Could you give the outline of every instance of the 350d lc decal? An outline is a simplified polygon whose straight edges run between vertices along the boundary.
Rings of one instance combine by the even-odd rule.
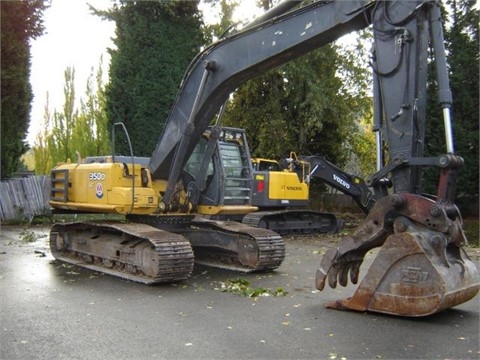
[[[89,180],[92,181],[102,181],[106,179],[105,173],[99,172],[91,172],[89,175]]]

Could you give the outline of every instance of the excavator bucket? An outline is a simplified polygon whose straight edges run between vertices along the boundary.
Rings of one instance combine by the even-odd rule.
[[[352,297],[327,304],[327,307],[336,309],[377,312],[401,316],[417,317],[430,315],[463,303],[473,298],[478,292],[480,288],[479,272],[475,264],[469,257],[463,248],[453,241],[447,234],[411,220],[407,217],[399,216],[393,221],[393,232],[387,236],[376,257]],[[346,286],[348,272],[353,283],[357,283],[360,261],[366,251],[358,241],[348,241],[343,245],[326,253],[317,274],[316,283],[318,289],[323,290],[327,276],[328,263],[338,265],[333,266],[328,277],[329,285],[334,288],[338,279],[341,285]],[[377,231],[375,243],[376,246],[384,231]],[[375,225],[385,229],[385,225],[375,221]],[[454,234],[456,226],[450,228]]]

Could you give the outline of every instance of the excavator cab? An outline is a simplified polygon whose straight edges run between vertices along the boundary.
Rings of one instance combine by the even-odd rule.
[[[183,173],[184,182],[187,186],[187,190],[194,186],[198,189],[197,212],[204,215],[243,215],[258,209],[250,204],[250,198],[252,182],[252,169],[249,149],[244,129],[223,127],[214,129],[209,128],[204,134],[186,163]],[[219,131],[217,135],[211,136],[215,131]]]

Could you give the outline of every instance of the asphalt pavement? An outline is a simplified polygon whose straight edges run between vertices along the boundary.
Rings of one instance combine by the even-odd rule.
[[[303,238],[285,237],[287,253],[284,263],[274,273],[246,274],[200,266],[196,266],[191,278],[181,283],[151,286],[140,284],[55,261],[48,250],[47,240],[48,227],[2,226],[0,236],[0,359],[216,359],[480,359],[479,296],[468,302],[432,316],[420,318],[406,318],[370,313],[332,310],[324,307],[325,303],[352,295],[356,286],[315,291],[314,280],[316,268],[325,249],[333,244],[334,238],[327,236]],[[235,292],[226,285],[244,283],[249,282],[248,289],[271,294],[252,298]],[[374,251],[367,256],[362,269],[368,267],[375,255]],[[479,250],[472,252],[478,264]]]

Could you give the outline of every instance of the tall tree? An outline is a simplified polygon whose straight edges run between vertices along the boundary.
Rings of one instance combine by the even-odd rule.
[[[87,81],[86,88],[85,99],[80,98],[80,110],[73,127],[72,136],[73,148],[83,156],[94,156],[110,154],[110,135],[106,111],[105,94],[105,86],[102,81],[103,74],[102,69],[102,61],[101,59],[96,75],[93,68]]]
[[[1,152],[1,177],[6,178],[20,166],[20,156],[28,150],[28,145],[26,141],[26,136],[30,121],[31,103],[33,96],[30,80],[30,41],[42,35],[44,30],[42,15],[47,6],[45,0],[28,0],[24,1],[0,1],[1,17]]]
[[[102,64],[101,61],[97,73],[93,69],[87,81],[85,98],[80,98],[80,107],[77,106],[77,99],[75,93],[75,68],[67,68],[64,73],[65,77],[64,92],[64,103],[61,112],[55,109],[52,116],[49,107],[47,94],[44,116],[44,121],[42,129],[37,135],[33,149],[35,164],[35,170],[37,174],[48,174],[53,166],[59,162],[77,161],[77,155],[88,156],[106,155],[110,153],[110,136],[107,126],[107,119],[105,107],[104,91],[105,87],[102,81]]]
[[[51,127],[51,121],[52,117],[50,112],[49,101],[49,93],[47,92],[46,98],[46,102],[44,106],[43,123],[39,131],[36,135],[35,143],[32,149],[34,161],[34,165],[35,173],[39,175],[49,174],[53,166],[52,157],[48,145],[49,130]]]
[[[121,0],[119,5],[106,12],[96,12],[105,18],[116,22],[116,35],[114,42],[116,49],[110,49],[111,59],[109,75],[111,80],[106,89],[106,98],[107,112],[110,124],[121,122],[125,124],[129,132],[135,154],[139,156],[149,156],[153,152],[175,98],[183,75],[188,65],[204,43],[202,28],[203,20],[197,6],[199,1],[127,1]],[[125,154],[128,149],[126,144],[118,141],[117,149]]]
[[[72,143],[72,135],[74,127],[78,117],[78,111],[75,105],[76,98],[75,93],[75,69],[68,66],[64,73],[65,82],[64,85],[64,102],[62,111],[55,110],[53,116],[53,125],[51,133],[48,139],[48,145],[54,165],[58,162],[65,162],[68,160],[75,160],[75,150]]]
[[[464,158],[465,162],[459,173],[457,195],[478,195],[479,187],[478,177],[479,173],[479,46],[479,11],[476,7],[476,1],[468,0],[455,0],[446,2],[451,21],[445,29],[446,46],[450,73],[450,85],[453,97],[452,115],[455,145],[456,153]],[[436,103],[437,99],[434,95],[429,98],[427,131],[425,152],[429,156],[434,156],[446,152],[442,113]],[[438,180],[438,170],[430,169],[426,172],[424,188],[427,192],[435,193]],[[433,70],[429,82],[429,89],[435,92],[437,88]]]
[[[453,13],[453,23],[447,34],[447,47],[450,54],[449,61],[451,72],[451,84],[454,101],[452,110],[455,127],[455,134],[457,153],[465,159],[465,166],[460,170],[459,180],[458,195],[471,195],[478,194],[479,188],[479,79],[479,24],[480,12],[476,6],[476,1],[468,0],[451,1]]]

